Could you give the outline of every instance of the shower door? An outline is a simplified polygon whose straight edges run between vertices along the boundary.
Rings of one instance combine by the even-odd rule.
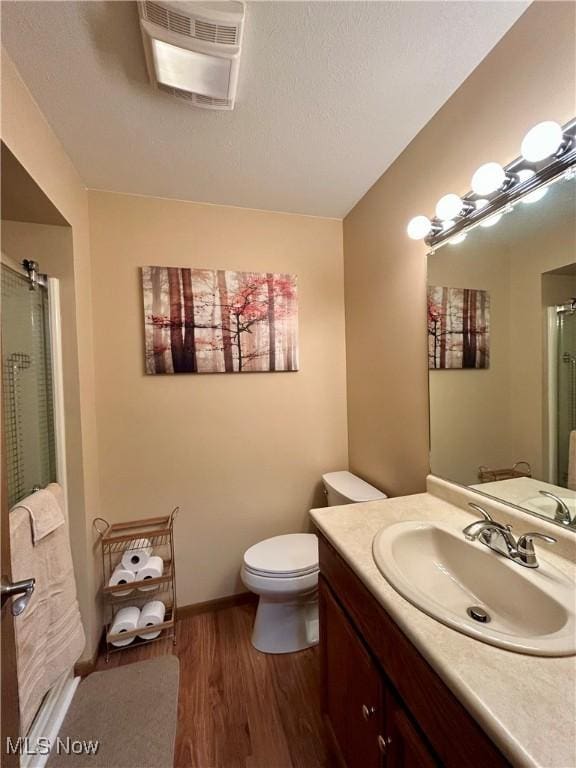
[[[14,743],[20,732],[13,617],[26,608],[27,601],[18,608],[16,598],[25,594],[29,598],[34,586],[32,579],[17,583],[12,580],[9,526],[9,509],[38,488],[58,479],[65,489],[63,425],[62,375],[61,365],[54,366],[51,343],[53,337],[57,361],[60,354],[58,281],[53,279],[33,285],[26,271],[19,265],[12,262],[2,254],[0,283],[1,290],[2,428],[1,464],[2,468],[1,542],[2,570],[1,598],[2,664],[2,701],[12,703],[9,707],[3,706],[1,719],[3,746],[10,735]],[[26,756],[20,763],[17,755],[3,753],[2,764],[18,766],[26,763]],[[56,373],[57,397],[54,403],[52,371]],[[57,408],[59,431],[55,431],[55,404]],[[50,283],[50,303],[47,289],[46,282]]]
[[[568,480],[568,461],[570,432],[576,429],[576,311],[565,310],[559,313],[558,320],[558,369],[557,373],[558,379],[557,394],[558,400],[557,427],[558,485],[566,487]]]
[[[14,598],[24,594],[29,598],[34,587],[33,578],[18,582],[12,581],[9,527],[9,509],[36,489],[55,481],[63,488],[64,514],[67,518],[67,498],[64,394],[59,282],[56,278],[39,276],[35,270],[31,274],[2,254],[1,279],[2,437],[1,445],[2,485],[1,527],[2,582],[1,586],[2,676],[2,700],[11,702],[10,708],[2,707],[0,720],[4,745],[6,736],[27,736],[33,744],[46,735],[56,736],[79,679],[73,677],[72,667],[61,676],[46,695],[27,735],[20,732],[13,618],[26,608],[27,602],[19,603]],[[1,762],[21,768],[30,768],[46,758],[38,757],[31,751],[18,762],[18,755],[3,755]]]
[[[56,480],[56,451],[47,286],[39,284],[32,290],[29,278],[16,265],[12,267],[2,262],[1,291],[3,406],[8,506],[12,506],[37,488],[45,487],[49,483]]]

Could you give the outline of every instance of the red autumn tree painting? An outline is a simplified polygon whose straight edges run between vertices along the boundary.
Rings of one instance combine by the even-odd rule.
[[[298,325],[297,280],[295,275],[168,267],[142,267],[142,278],[144,306],[146,372],[151,374],[298,371]]]
[[[484,290],[464,289],[428,286],[428,351],[429,369],[461,369],[465,368],[488,369],[490,364],[490,297],[488,292]]]

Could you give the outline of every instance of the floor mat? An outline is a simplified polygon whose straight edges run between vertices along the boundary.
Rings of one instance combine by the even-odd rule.
[[[176,656],[169,655],[94,673],[83,680],[77,690],[48,763],[48,768],[150,768],[173,768],[177,713],[179,678],[179,663]]]

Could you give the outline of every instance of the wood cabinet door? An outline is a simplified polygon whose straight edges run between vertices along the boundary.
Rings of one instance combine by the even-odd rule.
[[[438,768],[439,764],[421,735],[411,721],[404,709],[389,694],[387,704],[387,721],[385,745],[386,768]]]
[[[320,578],[321,644],[323,680],[323,707],[331,737],[336,743],[339,759],[349,768],[381,768],[384,759],[377,742],[385,723],[384,702],[380,673],[351,624],[325,583]]]

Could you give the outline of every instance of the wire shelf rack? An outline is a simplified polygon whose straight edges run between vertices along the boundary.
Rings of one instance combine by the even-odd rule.
[[[112,524],[100,517],[94,519],[93,525],[100,538],[103,580],[101,592],[105,603],[105,630],[106,662],[111,653],[169,638],[176,644],[175,618],[176,614],[176,577],[173,530],[174,521],[180,509],[176,506],[169,515]],[[143,540],[146,546],[150,546],[153,554],[162,558],[163,564],[162,576],[138,580],[138,573],[134,581],[116,585],[110,585],[111,577],[126,552],[142,548]],[[134,605],[140,608],[149,600],[161,600],[165,606],[164,621],[145,631],[141,628],[113,633],[112,628],[115,615],[120,608]],[[143,638],[142,634],[158,633],[155,638]],[[114,643],[131,640],[128,644],[119,646]]]
[[[530,464],[526,461],[517,461],[512,467],[504,468],[492,468],[485,466],[480,466],[478,470],[478,478],[481,483],[493,482],[523,477],[532,477],[532,472]]]

